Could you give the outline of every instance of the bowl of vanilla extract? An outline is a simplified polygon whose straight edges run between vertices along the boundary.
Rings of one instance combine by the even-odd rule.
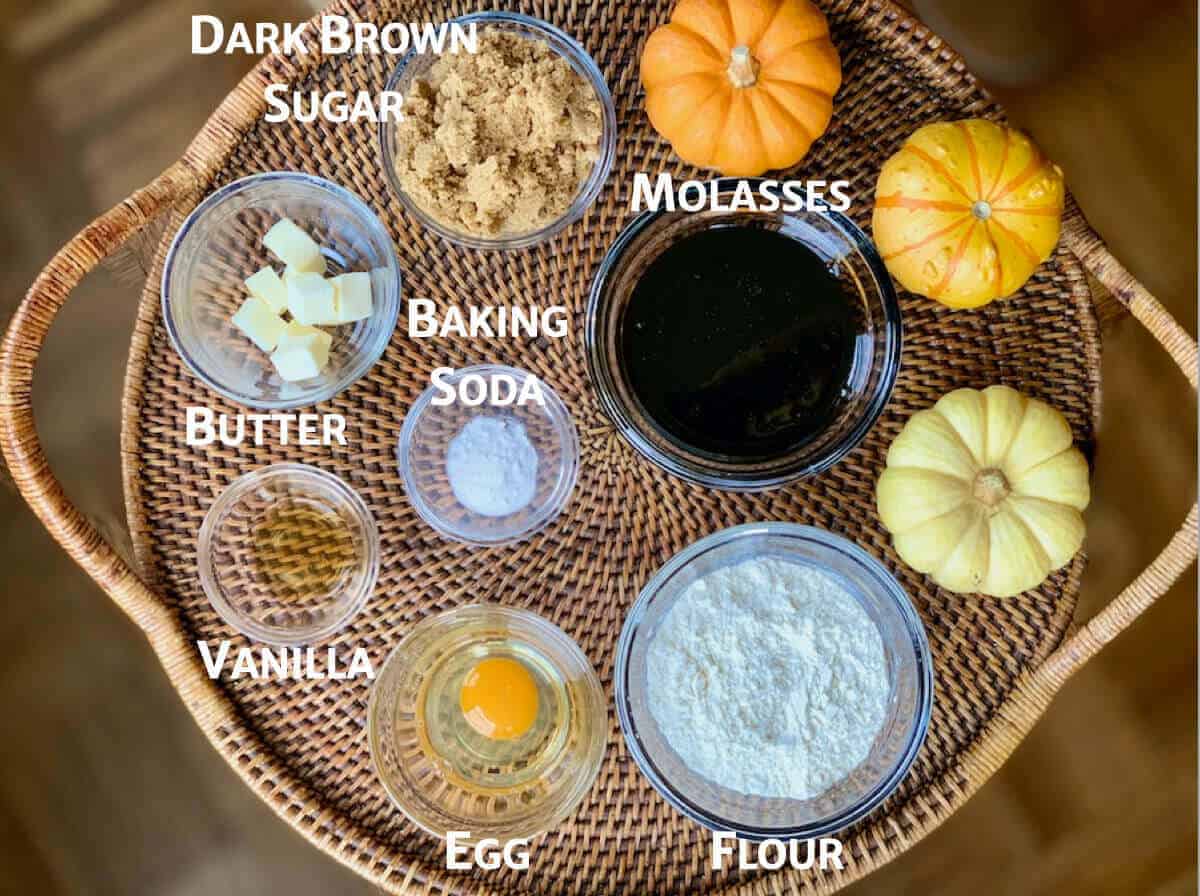
[[[869,238],[849,218],[835,211],[731,211],[737,180],[717,180],[712,210],[646,212],[631,221],[607,253],[590,292],[585,327],[588,367],[603,408],[625,438],[644,456],[673,475],[714,488],[741,491],[769,489],[828,469],[861,442],[887,403],[900,366],[902,329],[899,305],[886,268]]]

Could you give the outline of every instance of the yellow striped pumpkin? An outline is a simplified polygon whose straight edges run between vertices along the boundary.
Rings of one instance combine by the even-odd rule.
[[[1016,292],[1051,253],[1058,241],[1064,198],[1063,174],[1026,135],[984,119],[934,123],[918,129],[884,165],[876,187],[873,228],[875,240],[889,271],[904,288],[954,308],[978,307]]]

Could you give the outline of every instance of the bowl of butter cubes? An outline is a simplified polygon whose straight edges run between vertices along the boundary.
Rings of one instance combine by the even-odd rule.
[[[285,409],[313,405],[334,396],[367,372],[381,356],[395,329],[400,306],[401,274],[390,234],[364,201],[338,184],[298,172],[271,172],[240,179],[214,192],[185,219],[168,252],[162,279],[163,316],[169,337],[185,364],[211,389],[240,404],[259,409]]]

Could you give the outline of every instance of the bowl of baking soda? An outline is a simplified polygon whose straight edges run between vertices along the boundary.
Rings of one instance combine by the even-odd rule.
[[[548,525],[565,508],[577,479],[579,450],[578,435],[568,410],[551,388],[532,374],[514,367],[482,365],[436,375],[434,383],[419,396],[404,420],[397,448],[398,467],[410,502],[421,517],[442,535],[460,542],[484,546],[505,544],[526,538]]]
[[[897,580],[873,557],[847,540],[813,527],[774,522],[745,524],[712,534],[680,552],[651,578],[628,615],[618,645],[614,677],[619,720],[632,757],[659,793],[685,815],[713,830],[731,832],[747,840],[801,840],[837,833],[869,813],[898,788],[914,761],[928,729],[932,703],[932,660],[921,620]]]

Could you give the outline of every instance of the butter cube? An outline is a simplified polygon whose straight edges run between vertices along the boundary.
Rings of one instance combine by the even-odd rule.
[[[360,272],[339,275],[331,279],[337,291],[335,306],[338,323],[350,323],[369,317],[372,312],[371,277],[369,273]]]
[[[324,368],[328,361],[332,340],[332,335],[318,328],[292,321],[288,323],[279,338],[278,345],[279,349],[298,347],[306,347],[311,348],[320,368]]]
[[[295,382],[311,379],[320,375],[323,366],[313,347],[305,345],[291,345],[286,347],[276,349],[271,358],[277,372],[284,381]]]
[[[274,350],[285,327],[285,322],[264,300],[256,296],[251,296],[245,300],[239,309],[232,317],[232,323],[257,346],[264,351],[270,352]]]
[[[288,272],[285,277],[288,295],[288,310],[297,322],[311,326],[338,323],[335,304],[336,291],[332,283],[318,273],[306,273]]]
[[[274,224],[262,239],[263,245],[286,264],[299,272],[324,273],[326,269],[326,263],[318,245],[308,234],[287,217]]]
[[[266,266],[245,279],[244,283],[251,295],[259,298],[266,302],[275,313],[281,315],[287,308],[287,290],[283,281],[271,266]]]
[[[328,363],[332,337],[329,333],[314,327],[292,321],[287,324],[279,339],[278,347],[271,357],[276,369],[285,381],[294,382],[317,377]]]

